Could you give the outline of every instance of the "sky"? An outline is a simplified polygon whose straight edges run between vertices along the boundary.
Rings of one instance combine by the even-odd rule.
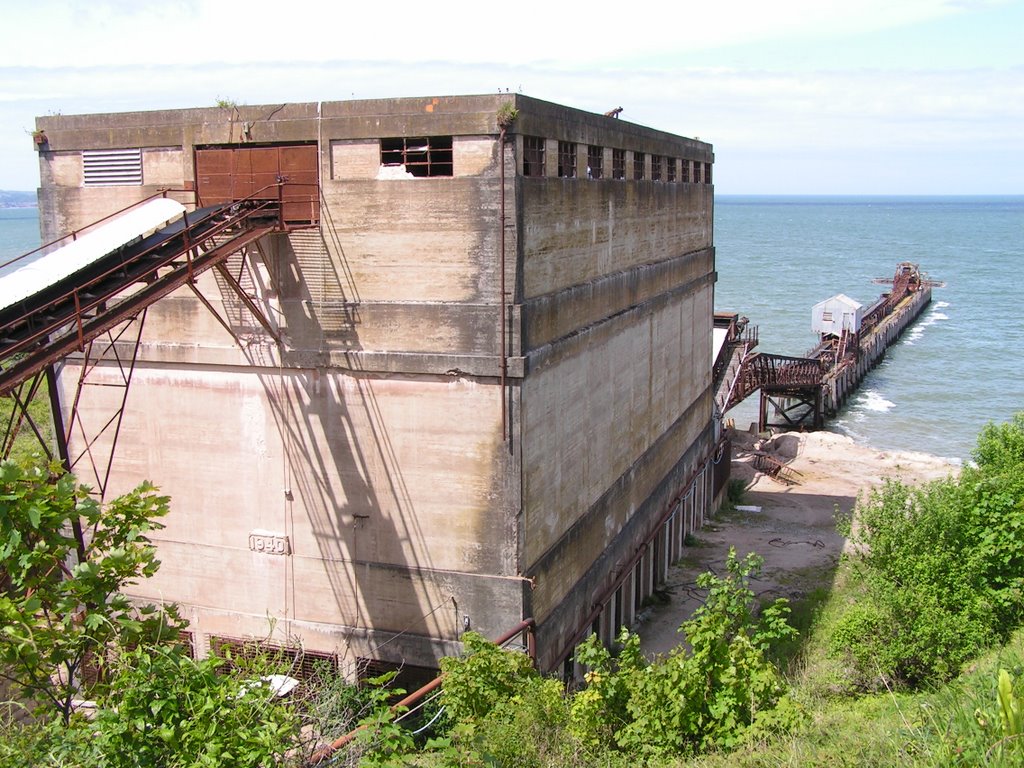
[[[0,190],[32,190],[38,186],[38,167],[30,136],[36,116],[212,106],[220,99],[251,105],[367,98],[477,94],[509,90],[595,112],[623,106],[621,119],[713,143],[717,194],[1024,194],[1024,0],[715,0],[711,2],[639,0],[616,6],[531,0],[493,5],[454,0],[441,4],[395,0],[384,4],[310,0],[274,5],[263,0],[240,3],[217,0],[33,0],[0,0],[4,44],[0,49]]]

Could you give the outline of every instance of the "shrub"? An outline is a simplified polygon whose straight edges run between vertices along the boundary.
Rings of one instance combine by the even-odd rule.
[[[132,767],[140,765],[169,766],[235,766],[256,768],[276,764],[297,741],[298,717],[288,704],[277,698],[270,686],[260,681],[260,674],[273,670],[255,668],[250,675],[220,675],[217,671],[223,660],[213,656],[196,662],[175,648],[140,648],[125,653],[117,663],[109,694],[101,704],[94,727],[96,742],[106,768]]]
[[[855,527],[848,518],[839,529],[854,544],[853,571],[863,587],[863,598],[843,615],[830,642],[831,651],[849,661],[855,683],[869,688],[881,681],[911,687],[953,678],[962,664],[987,647],[1006,639],[1024,617],[1024,549],[1019,545],[1024,532],[1024,415],[1018,415],[1011,424],[987,427],[979,438],[976,468],[965,468],[958,479],[949,478],[915,489],[891,480],[857,503]]]
[[[667,658],[627,673],[629,722],[615,735],[619,746],[643,757],[733,748],[744,738],[744,732],[762,712],[771,710],[788,689],[778,671],[766,655],[773,642],[792,637],[795,631],[786,622],[789,610],[785,600],[777,600],[756,613],[756,600],[748,582],[758,574],[762,559],[752,553],[740,561],[730,549],[724,578],[708,572],[698,577],[698,587],[709,590],[706,601],[681,628],[689,645],[678,646]]]

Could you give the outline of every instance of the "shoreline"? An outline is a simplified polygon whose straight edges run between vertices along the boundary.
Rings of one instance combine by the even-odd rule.
[[[760,577],[752,584],[755,593],[768,599],[784,596],[792,601],[830,584],[846,541],[836,532],[835,515],[852,511],[859,494],[881,485],[886,478],[899,479],[909,484],[920,484],[959,472],[960,461],[917,451],[883,451],[855,442],[853,438],[833,432],[785,433],[761,440],[749,432],[733,431],[732,479],[742,480],[747,486],[739,510],[715,513],[694,536],[695,544],[685,548],[683,558],[669,569],[664,588],[670,599],[666,604],[653,606],[643,611],[634,629],[641,635],[641,648],[648,657],[666,653],[681,642],[678,627],[702,602],[695,586],[695,577],[709,569],[721,573],[730,547],[735,547],[738,557],[754,551],[765,559]],[[756,470],[752,464],[755,452],[767,453],[796,473],[797,483],[791,485]]]

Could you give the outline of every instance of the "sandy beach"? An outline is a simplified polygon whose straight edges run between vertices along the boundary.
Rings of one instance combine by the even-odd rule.
[[[952,460],[917,452],[884,452],[858,444],[843,435],[823,432],[782,434],[763,441],[746,432],[734,433],[732,477],[743,480],[748,486],[739,511],[715,514],[695,535],[696,545],[685,548],[684,558],[670,569],[665,588],[671,601],[645,610],[637,627],[646,655],[664,654],[679,643],[678,627],[700,603],[694,579],[705,570],[722,572],[729,548],[734,546],[739,557],[754,551],[764,558],[763,572],[753,587],[760,596],[796,599],[809,590],[830,583],[845,542],[835,531],[836,510],[846,513],[853,509],[858,495],[892,477],[915,484],[955,474],[960,466]],[[767,455],[786,466],[783,473],[796,482],[788,483],[753,468],[756,455]]]

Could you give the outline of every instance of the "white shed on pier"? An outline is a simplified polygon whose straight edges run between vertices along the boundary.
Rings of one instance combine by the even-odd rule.
[[[858,332],[864,312],[864,306],[860,303],[844,294],[838,294],[815,305],[812,310],[812,330],[821,335],[829,335],[840,336],[843,331]]]

